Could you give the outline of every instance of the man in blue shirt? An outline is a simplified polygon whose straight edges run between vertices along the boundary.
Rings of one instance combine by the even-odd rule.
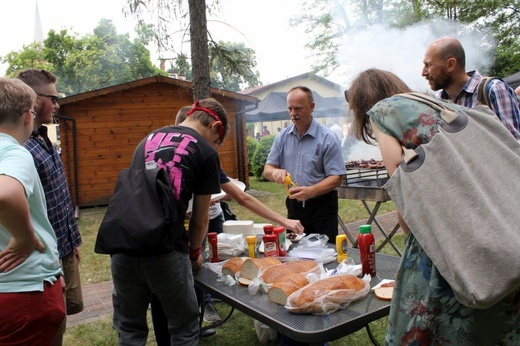
[[[276,137],[269,153],[263,174],[268,180],[283,184],[285,178],[289,173],[293,181],[299,186],[292,189],[286,201],[289,219],[299,219],[307,233],[319,233],[327,235],[329,242],[334,243],[338,232],[338,198],[336,189],[341,183],[342,175],[346,174],[345,164],[343,159],[340,142],[334,132],[314,119],[312,115],[315,105],[312,92],[309,88],[302,86],[291,88],[287,96],[287,106],[293,125],[283,129]]]
[[[426,78],[432,90],[437,91],[437,97],[471,108],[476,107],[479,103],[478,86],[483,77],[477,70],[466,72],[465,67],[465,52],[460,42],[455,37],[443,37],[431,43],[426,50],[423,62],[422,76]],[[498,79],[494,79],[489,82],[489,87],[485,91],[489,100],[489,106],[515,138],[520,141],[520,112],[518,100],[515,96],[513,89],[504,82]]]

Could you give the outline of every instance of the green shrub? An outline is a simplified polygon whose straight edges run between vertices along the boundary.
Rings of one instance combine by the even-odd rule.
[[[259,142],[252,158],[251,169],[254,176],[261,179],[263,178],[263,169],[275,137],[275,135],[269,135],[262,138]]]
[[[248,162],[248,169],[249,175],[253,175],[252,170],[252,164],[253,156],[255,152],[258,145],[258,142],[253,138],[248,136],[246,139],[247,154]]]

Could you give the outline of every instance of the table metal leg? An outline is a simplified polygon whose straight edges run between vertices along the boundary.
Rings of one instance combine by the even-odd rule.
[[[348,230],[346,225],[343,221],[339,215],[338,216],[338,222],[341,228],[346,235],[349,240],[353,245],[356,240],[353,237]]]
[[[375,346],[380,346],[379,342],[376,340],[370,328],[369,324],[368,323],[365,327],[368,335],[370,339]]]
[[[381,201],[377,201],[373,209],[371,210],[368,204],[365,200],[362,200],[363,205],[369,214],[369,219],[367,220],[367,224],[375,223],[377,227],[381,233],[385,238],[382,244],[378,247],[376,251],[379,252],[383,248],[386,243],[389,243],[399,256],[402,256],[400,251],[391,239],[396,232],[397,232],[400,227],[399,223],[397,223],[389,234],[387,234],[382,226],[377,219],[376,216],[382,203]],[[357,247],[357,241],[356,244]]]
[[[200,330],[203,331],[209,329],[215,328],[221,325],[227,321],[231,316],[233,313],[235,308],[231,305],[231,309],[226,317],[219,322],[215,322],[209,325],[202,327],[205,307],[206,306],[205,297],[205,291],[201,290],[196,290],[201,293],[199,297],[198,295],[199,303],[199,307],[200,311],[199,318],[199,322]]]

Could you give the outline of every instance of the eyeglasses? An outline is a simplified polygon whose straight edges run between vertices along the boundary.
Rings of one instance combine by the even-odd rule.
[[[28,109],[29,110],[24,111],[20,113],[20,116],[24,114],[25,112],[30,111],[33,117],[33,119],[36,117],[37,113],[36,111]]]
[[[51,100],[53,104],[57,104],[59,97],[55,95],[49,95],[38,93],[37,94],[38,96],[51,98]]]
[[[192,114],[193,112],[198,111],[202,111],[208,114],[213,117],[216,121],[222,122],[220,118],[216,112],[210,109],[202,107],[199,106],[199,102],[197,99],[194,104],[192,108],[186,113],[186,117]],[[221,125],[218,129],[219,137],[217,141],[218,146],[222,145],[224,138],[225,130],[223,125]]]
[[[345,90],[344,91],[344,95],[345,99],[347,102],[348,104],[348,89],[347,89]]]

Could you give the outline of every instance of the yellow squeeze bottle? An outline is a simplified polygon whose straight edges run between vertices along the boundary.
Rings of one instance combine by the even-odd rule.
[[[291,193],[290,190],[298,186],[297,185],[297,184],[293,182],[289,173],[285,176],[284,180],[284,184],[288,195],[292,194]]]
[[[255,250],[256,236],[247,236],[246,238],[248,246],[248,254],[250,258],[255,258]]]
[[[347,236],[344,234],[340,235],[337,235],[336,238],[337,262],[340,263],[345,259],[348,257],[347,250]]]

